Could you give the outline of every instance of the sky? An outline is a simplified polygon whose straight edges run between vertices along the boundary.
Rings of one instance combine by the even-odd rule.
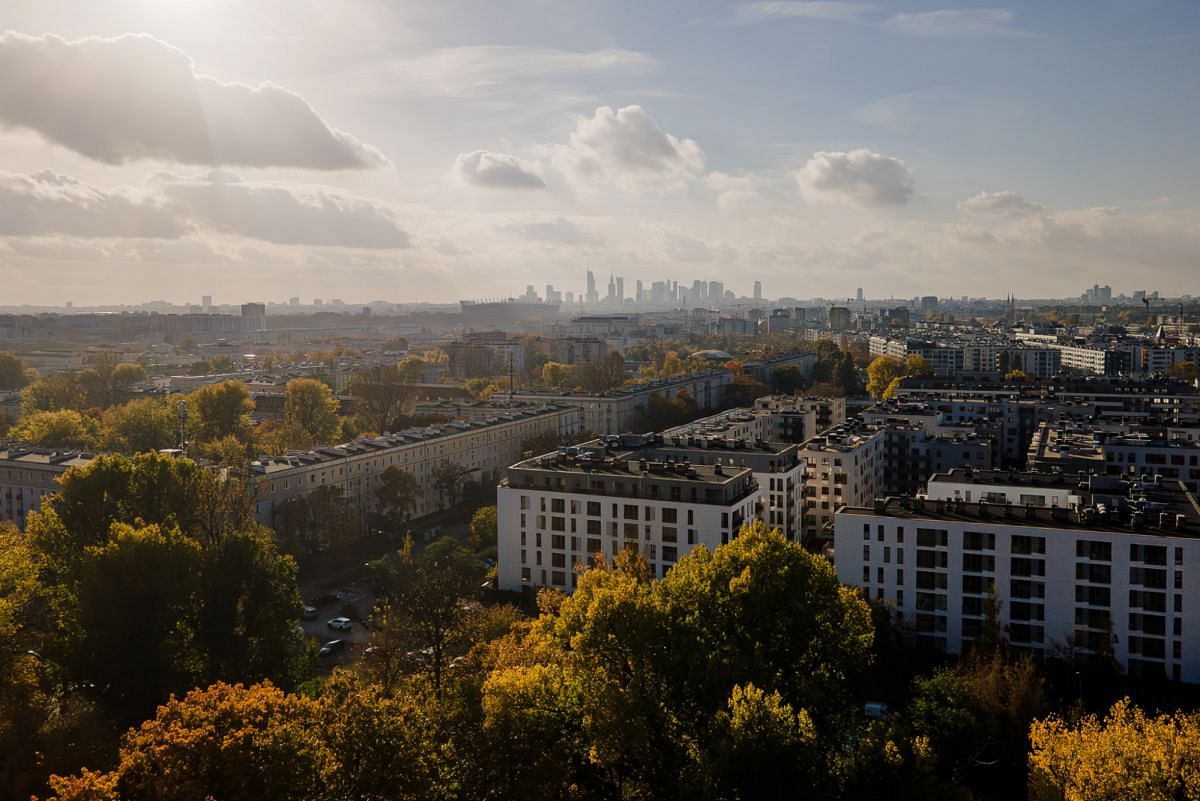
[[[601,0],[0,0],[0,305],[183,302],[329,298],[440,302],[520,294],[528,284],[580,293],[590,268],[605,286],[610,273],[624,276],[627,295],[637,280],[719,280],[740,295],[760,279],[766,296],[902,298],[924,295],[1073,297],[1092,284],[1200,295],[1200,2],[1151,0],[1007,3]]]

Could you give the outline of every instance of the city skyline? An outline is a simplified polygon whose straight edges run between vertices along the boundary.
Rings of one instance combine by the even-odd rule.
[[[775,296],[884,296],[1004,294],[1011,285],[1042,297],[1071,297],[1082,279],[1117,286],[1133,282],[1194,293],[1195,253],[1200,251],[1200,195],[1189,132],[1200,122],[1187,77],[1197,73],[1200,8],[1110,2],[1050,8],[1038,4],[672,3],[592,9],[569,4],[469,3],[462,7],[354,2],[339,5],[207,2],[75,4],[19,1],[6,4],[0,66],[27,79],[0,89],[0,271],[7,303],[189,301],[222,285],[237,285],[243,298],[285,295],[446,302],[469,296],[506,295],[523,285],[573,287],[583,270],[677,281],[700,273],[712,280],[764,281]]]

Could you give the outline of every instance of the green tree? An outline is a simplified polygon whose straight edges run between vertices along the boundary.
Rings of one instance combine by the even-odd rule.
[[[461,464],[448,460],[443,460],[433,469],[432,474],[434,486],[438,493],[444,508],[451,508],[458,502],[463,490],[465,479],[470,471]]]
[[[29,371],[25,363],[11,352],[0,351],[0,390],[18,390],[30,383]]]
[[[903,376],[903,366],[899,360],[890,356],[880,356],[873,360],[867,368],[868,378],[867,391],[878,399],[882,399],[887,389],[893,380]]]
[[[775,392],[790,395],[804,387],[804,380],[798,368],[793,365],[787,365],[773,371],[771,378],[771,389]]]
[[[842,354],[835,370],[834,380],[843,393],[848,396],[856,396],[861,394],[864,390],[853,355],[848,352]]]
[[[478,595],[484,569],[473,552],[450,538],[442,538],[415,555],[409,550],[400,552],[392,559],[376,563],[373,575],[389,625],[409,634],[412,650],[428,654],[427,668],[435,695],[441,695],[444,676],[450,660],[454,643],[469,609],[463,602]]]
[[[121,363],[114,366],[111,375],[111,383],[114,389],[127,389],[137,383],[146,381],[148,376],[146,370],[142,365],[134,363]]]
[[[178,424],[175,413],[169,401],[147,398],[111,407],[103,413],[100,423],[100,442],[103,449],[130,454],[175,447]]]
[[[497,546],[498,523],[497,512],[497,505],[482,506],[474,512],[470,524],[471,537],[468,542],[479,551]]]
[[[289,382],[287,386],[284,413],[284,423],[289,429],[294,430],[307,445],[333,443],[340,430],[340,422],[338,416],[338,403],[328,386],[312,378],[298,378]]]
[[[21,391],[21,415],[25,416],[40,411],[54,411],[66,409],[79,410],[86,407],[84,392],[77,377],[73,373],[57,372],[29,384]]]
[[[245,384],[239,381],[230,380],[202,387],[188,396],[188,402],[192,417],[190,425],[198,440],[207,441],[233,436],[244,439],[250,423],[250,413],[255,409]]]
[[[100,427],[96,420],[71,409],[63,409],[59,411],[41,411],[23,415],[16,425],[10,429],[9,436],[15,440],[40,447],[55,448],[94,449],[99,442]]]
[[[390,520],[402,525],[407,524],[421,495],[421,487],[413,473],[396,465],[391,465],[379,475],[379,484],[374,491],[380,513]]]

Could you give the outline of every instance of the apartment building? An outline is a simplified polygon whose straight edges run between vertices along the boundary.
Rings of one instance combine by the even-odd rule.
[[[651,398],[657,396],[667,400],[674,399],[680,391],[684,391],[694,399],[701,410],[714,410],[720,405],[725,389],[732,381],[733,374],[724,370],[715,370],[628,386],[601,393],[538,391],[521,390],[511,395],[514,401],[525,403],[549,403],[579,407],[583,416],[583,430],[599,435],[618,434],[644,427],[645,414]]]
[[[802,541],[810,546],[823,546],[832,543],[834,514],[843,506],[860,506],[871,503],[881,490],[885,465],[885,436],[882,428],[849,423],[833,428],[801,444],[798,455],[805,463]]]
[[[978,636],[990,616],[1014,647],[1085,660],[1110,656],[1132,675],[1160,676],[1191,683],[1200,682],[1200,625],[1186,613],[1200,602],[1200,510],[1194,495],[1176,480],[1130,481],[1114,476],[1070,476],[1041,473],[982,473],[957,470],[930,479],[928,497],[879,499],[870,505],[843,508],[835,518],[835,562],[839,580],[891,605],[914,627],[917,638],[938,652],[959,653]]]
[[[435,473],[445,462],[460,466],[464,474],[478,479],[497,474],[521,458],[526,441],[552,433],[561,439],[578,435],[582,431],[581,416],[576,406],[498,406],[489,417],[478,416],[336,445],[318,447],[302,453],[260,457],[252,463],[252,489],[257,520],[271,526],[277,510],[293,498],[305,497],[319,487],[334,486],[357,508],[369,513],[377,508],[376,492],[382,472],[393,465],[412,473],[423,489],[412,513],[417,517],[441,509]]]
[[[93,454],[71,450],[54,450],[13,444],[9,446],[0,448],[0,523],[13,523],[23,530],[26,524],[29,511],[39,509],[44,497],[57,492],[59,488],[58,479],[68,468],[90,464]]]
[[[770,412],[775,431],[768,438],[788,442],[804,442],[829,428],[846,422],[847,416],[846,397],[831,398],[812,396],[769,395],[756,399],[753,410]]]
[[[758,514],[763,495],[750,467],[722,463],[704,464],[655,458],[654,446],[637,445],[632,438],[612,437],[609,443],[599,441],[526,460],[509,467],[498,491],[498,587],[511,591],[549,587],[570,591],[576,587],[578,565],[590,563],[597,555],[610,559],[622,549],[632,549],[643,555],[655,577],[660,577],[683,556],[701,544],[713,549],[736,535],[742,523]]]

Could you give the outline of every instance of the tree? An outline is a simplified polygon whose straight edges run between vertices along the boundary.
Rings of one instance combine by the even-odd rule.
[[[468,543],[478,550],[483,550],[497,546],[498,525],[497,505],[482,506],[474,512],[470,524],[471,535]]]
[[[0,390],[18,390],[30,383],[29,370],[21,359],[10,352],[0,351]]]
[[[380,513],[389,519],[403,525],[407,523],[422,493],[421,486],[411,471],[405,470],[395,464],[385,469],[379,476],[379,484],[374,491]]]
[[[396,366],[380,366],[358,373],[350,387],[350,393],[354,400],[355,414],[361,417],[368,429],[378,432],[390,432],[400,428],[399,422],[408,411],[408,407],[413,393],[411,373]]]
[[[84,392],[77,377],[73,373],[57,372],[27,385],[21,392],[21,415],[25,416],[39,411],[55,411],[65,409],[78,410],[86,408],[86,400]]]
[[[239,381],[230,380],[202,387],[188,396],[189,408],[193,415],[191,426],[198,440],[208,441],[228,436],[244,438],[249,427],[249,417],[254,408],[245,384]]]
[[[887,389],[893,380],[903,376],[903,366],[897,358],[890,356],[880,356],[873,360],[867,368],[868,378],[867,391],[878,399],[882,399]]]
[[[593,393],[600,393],[623,386],[626,380],[626,375],[624,359],[620,352],[612,351],[607,353],[598,361],[578,365],[574,370],[584,388]]]
[[[328,386],[312,378],[297,378],[287,384],[284,414],[284,425],[297,432],[298,436],[309,445],[332,443],[340,430],[337,402]]]
[[[111,373],[111,384],[114,389],[127,389],[134,384],[148,380],[145,368],[141,365],[134,363],[121,363],[115,365]]]
[[[803,388],[805,382],[798,368],[794,365],[786,365],[772,372],[771,381],[771,389],[775,392],[790,395]]]
[[[32,445],[50,448],[69,448],[87,450],[95,448],[99,440],[99,426],[96,420],[71,409],[64,409],[57,411],[40,411],[23,415],[16,425],[12,427],[9,434],[12,439]]]
[[[306,495],[292,497],[276,510],[273,524],[285,551],[294,555],[312,557],[324,549],[357,540],[363,532],[363,521],[337,486],[320,486]]]
[[[857,396],[863,392],[863,388],[857,367],[854,358],[850,352],[842,354],[835,370],[834,379],[843,393],[848,396]]]
[[[1150,718],[1127,698],[1114,704],[1102,721],[1095,716],[1087,716],[1072,726],[1056,716],[1034,722],[1030,728],[1029,795],[1035,801],[1098,801],[1110,799],[1141,801],[1200,798],[1200,714],[1179,712]]]
[[[541,380],[543,385],[549,388],[560,389],[565,389],[575,384],[575,370],[572,366],[551,361],[547,361],[541,368]]]
[[[164,704],[150,720],[124,737],[117,766],[111,773],[85,772],[77,777],[53,779],[56,801],[143,801],[191,801],[208,797],[228,801],[289,801],[302,798],[325,798],[337,763],[322,738],[327,718],[320,702],[303,696],[286,694],[269,683],[248,687],[219,683]]]
[[[457,503],[461,494],[466,476],[470,471],[462,465],[448,460],[443,460],[433,469],[432,474],[434,485],[445,508],[451,508]]]
[[[176,445],[178,424],[175,413],[169,401],[147,398],[111,407],[103,413],[100,423],[100,439],[103,449],[129,454],[171,448]]]
[[[962,782],[977,793],[1007,786],[1010,794],[1020,794],[1022,769],[1026,762],[1029,726],[1036,716],[1046,711],[1047,701],[1044,683],[1032,658],[1028,655],[1010,656],[1001,647],[988,653],[970,654],[953,667],[940,669],[931,676],[916,679],[909,717],[915,734],[928,742],[938,771],[943,777]]]
[[[1167,370],[1167,375],[1172,378],[1176,378],[1191,383],[1195,383],[1199,375],[1196,361],[1189,361],[1171,365]]]
[[[921,376],[932,375],[934,371],[932,365],[928,359],[918,354],[911,354],[907,356],[904,365],[904,376]]]
[[[384,601],[383,605],[390,628],[398,628],[413,637],[411,650],[428,654],[428,671],[435,695],[441,695],[444,674],[448,665],[455,637],[469,609],[462,601],[477,596],[483,575],[483,567],[471,551],[447,536],[430,544],[419,555],[412,554],[411,549],[398,553],[394,559],[377,565],[374,574],[375,584]]]
[[[1023,383],[1031,383],[1035,381],[1034,377],[1020,369],[1012,369],[1005,374],[1005,381]]]

